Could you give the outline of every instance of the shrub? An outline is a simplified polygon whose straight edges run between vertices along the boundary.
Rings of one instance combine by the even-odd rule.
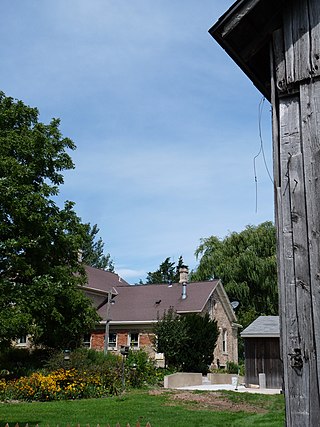
[[[230,374],[238,374],[243,376],[244,374],[244,365],[242,364],[238,365],[237,363],[230,361],[231,362],[227,362],[227,367],[226,372]]]
[[[33,349],[33,350],[25,348],[9,348],[0,353],[0,372],[6,372],[6,377],[13,378],[17,378],[21,376],[26,376],[37,370],[38,370],[44,367],[47,359],[52,355],[52,351],[47,349]]]
[[[49,359],[45,362],[45,368],[50,371],[55,370],[62,368],[73,368],[79,370],[87,369],[91,367],[94,368],[106,364],[104,363],[111,364],[117,363],[121,360],[120,356],[113,354],[109,352],[106,356],[103,352],[90,349],[83,348],[79,348],[70,352],[69,356],[69,360],[65,360],[65,353],[61,351],[53,353]]]
[[[135,351],[130,351],[128,356],[125,360],[120,356],[109,353],[105,355],[101,352],[85,349],[78,349],[69,354],[70,359],[65,361],[63,352],[56,353],[51,356],[41,371],[34,372],[27,376],[12,378],[7,377],[3,369],[3,379],[0,379],[0,400],[14,399],[30,401],[36,400],[41,401],[98,397],[118,394],[123,391],[123,380],[125,380],[125,385],[131,387],[140,387],[150,384],[155,384],[163,379],[163,374],[156,369],[154,363],[143,350]]]
[[[148,354],[141,349],[136,351],[129,351],[129,354],[126,360],[126,377],[128,385],[137,388],[139,388],[148,384],[152,385],[157,383],[157,379],[155,362],[149,358]]]

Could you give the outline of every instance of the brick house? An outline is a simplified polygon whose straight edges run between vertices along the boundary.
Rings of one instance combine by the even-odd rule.
[[[186,281],[180,278],[181,283],[131,286],[116,274],[86,266],[86,273],[88,278],[87,285],[83,288],[86,294],[93,302],[102,320],[95,330],[85,340],[86,346],[103,351],[107,319],[109,332],[107,345],[108,350],[116,352],[124,345],[136,349],[142,348],[157,359],[161,359],[162,355],[156,354],[153,347],[153,326],[157,319],[162,317],[165,311],[172,307],[178,314],[183,315],[189,313],[208,313],[212,319],[216,319],[220,332],[214,355],[214,365],[226,366],[227,361],[238,362],[238,326],[236,316],[220,280],[186,283]],[[107,302],[111,295],[110,303]]]

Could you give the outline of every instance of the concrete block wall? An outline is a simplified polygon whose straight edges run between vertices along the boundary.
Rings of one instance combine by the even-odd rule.
[[[165,375],[164,382],[164,388],[175,388],[188,386],[201,385],[202,383],[202,374],[200,373],[178,373],[166,376]]]

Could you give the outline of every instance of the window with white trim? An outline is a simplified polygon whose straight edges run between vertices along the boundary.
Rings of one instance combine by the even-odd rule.
[[[25,346],[27,345],[27,336],[25,335],[20,337],[16,340],[16,344],[18,345]]]
[[[87,348],[91,348],[91,334],[85,334],[83,337],[83,347]]]
[[[137,349],[139,348],[139,333],[134,332],[129,334],[129,344],[130,348]]]
[[[108,349],[112,350],[116,350],[117,348],[117,334],[115,333],[109,333]]]

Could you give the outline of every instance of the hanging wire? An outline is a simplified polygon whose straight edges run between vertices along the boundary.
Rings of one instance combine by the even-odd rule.
[[[257,174],[256,161],[260,155],[261,154],[262,154],[264,165],[270,180],[274,186],[274,182],[268,167],[264,150],[264,144],[262,134],[262,125],[261,127],[263,109],[265,100],[265,97],[262,97],[259,104],[258,115],[258,119],[259,135],[260,145],[258,153],[254,156],[253,160],[254,174],[255,183],[256,209],[255,209],[257,214],[258,208],[258,179]]]

